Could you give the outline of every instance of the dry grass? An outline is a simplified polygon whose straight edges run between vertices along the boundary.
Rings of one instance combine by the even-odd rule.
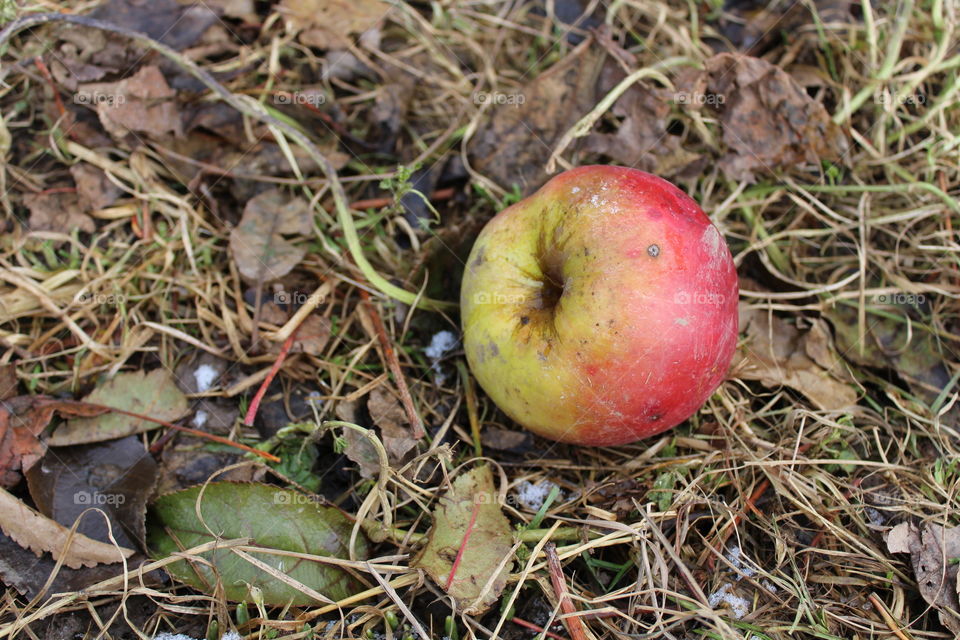
[[[510,424],[481,393],[474,397],[449,356],[441,383],[421,352],[433,331],[458,328],[451,312],[410,311],[414,299],[456,300],[456,279],[422,266],[454,263],[447,251],[462,248],[506,194],[467,162],[464,143],[482,127],[488,106],[471,99],[476,91],[522,92],[534,76],[570,52],[562,22],[515,4],[394,5],[384,29],[384,50],[356,51],[386,75],[403,72],[417,78],[403,129],[404,160],[435,167],[452,157],[462,156],[472,181],[490,194],[439,202],[444,221],[432,231],[412,230],[395,209],[347,212],[346,203],[389,195],[376,185],[396,171],[397,158],[361,153],[333,176],[286,170],[280,180],[312,200],[317,215],[311,251],[295,272],[303,291],[330,288],[317,310],[335,320],[336,331],[322,356],[292,355],[279,373],[286,389],[305,384],[323,394],[317,421],[337,418],[337,407],[381,387],[398,390],[360,292],[377,273],[411,294],[404,304],[372,295],[420,416],[437,444],[372,483],[358,479],[338,500],[393,528],[373,568],[358,566],[371,588],[348,601],[313,609],[251,611],[245,637],[362,637],[369,632],[403,638],[421,625],[433,638],[448,635],[449,598],[407,565],[429,523],[428,511],[451,477],[482,452],[498,469],[509,496],[524,482],[551,481],[562,491],[542,515],[511,500],[504,510],[524,532],[502,610],[453,619],[459,637],[535,637],[513,617],[539,625],[563,618],[544,547],[555,542],[565,585],[587,638],[947,638],[916,590],[910,565],[886,552],[882,531],[906,518],[959,525],[960,450],[956,420],[960,276],[957,232],[960,158],[955,5],[936,2],[931,6],[861,6],[861,20],[821,23],[809,19],[765,57],[776,64],[814,67],[825,81],[816,91],[852,143],[842,160],[815,173],[777,171],[754,185],[733,183],[712,167],[682,184],[724,230],[742,273],[742,304],[802,323],[844,308],[853,313],[861,341],[878,320],[901,323],[904,353],[928,337],[947,366],[950,383],[932,403],[887,372],[859,364],[853,352],[842,353],[862,396],[856,412],[821,412],[795,391],[732,378],[691,422],[654,440],[604,450],[540,443],[528,453],[501,453],[477,443],[468,408],[475,405],[478,430]],[[79,393],[105,373],[160,364],[171,368],[200,349],[231,361],[237,382],[212,394],[246,405],[277,356],[251,337],[280,344],[291,329],[259,319],[228,252],[228,234],[240,208],[220,182],[211,194],[187,190],[190,177],[154,142],[132,150],[93,150],[66,139],[40,107],[53,99],[47,83],[28,58],[51,35],[42,28],[7,49],[1,102],[18,161],[6,166],[3,205],[8,226],[0,245],[0,340],[3,362],[15,361],[23,387],[35,393]],[[109,627],[110,606],[148,598],[154,612],[128,623],[140,635],[218,620],[222,631],[238,622],[234,606],[181,588],[145,586],[135,572],[85,591],[27,603],[10,589],[0,605],[0,637],[42,637],[48,619],[90,612],[92,637]],[[93,236],[30,229],[12,218],[21,210],[20,194],[39,188],[44,176],[77,159],[104,168],[127,195],[120,206],[102,210]],[[677,56],[699,63],[709,56],[710,24],[691,19],[689,3],[592,2],[641,68]],[[258,67],[230,81],[235,106],[273,126],[273,136],[300,141],[255,104],[271,92],[295,90],[317,61],[273,23],[248,51],[198,65],[213,71]],[[334,81],[329,85],[352,133],[363,139],[381,86]],[[927,303],[909,312],[877,301],[893,293],[922,296]],[[357,246],[376,272],[361,268],[344,241],[351,225],[359,229]],[[717,130],[709,116],[686,114],[689,136]],[[307,115],[313,143],[332,143],[335,134]],[[745,602],[746,614],[709,596],[725,589]],[[153,235],[136,233],[129,220],[152,218]],[[231,437],[255,443],[258,432],[238,424]],[[413,250],[398,247],[399,236],[412,236]],[[265,86],[263,73],[285,71]],[[921,94],[919,105],[899,99]]]

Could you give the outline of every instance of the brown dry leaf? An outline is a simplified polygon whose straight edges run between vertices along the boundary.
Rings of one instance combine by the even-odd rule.
[[[119,187],[108,179],[103,171],[96,167],[85,163],[81,163],[71,166],[70,171],[75,181],[79,200],[79,204],[83,211],[96,210],[111,206],[117,200],[121,193]]]
[[[408,452],[416,446],[417,440],[411,437],[409,428],[401,425],[407,424],[406,415],[400,403],[393,394],[381,386],[374,389],[370,392],[367,402],[367,406],[372,422],[380,428],[383,442],[391,464],[401,461]]]
[[[92,234],[95,230],[94,220],[81,209],[77,193],[48,193],[46,194],[27,194],[23,196],[23,203],[30,210],[29,227],[33,231],[45,230],[69,233],[75,229]]]
[[[735,374],[740,378],[759,381],[767,387],[788,386],[800,392],[821,410],[846,410],[856,404],[857,394],[843,364],[835,353],[824,320],[814,321],[812,327],[803,333],[783,319],[761,310],[741,311],[740,325],[748,338],[740,353],[741,362]]]
[[[103,410],[81,405],[68,400],[61,401],[45,396],[16,396],[0,403],[0,486],[11,486],[20,480],[19,470],[29,470],[46,452],[46,443],[39,438],[39,434],[47,427],[56,411],[64,415],[84,415],[88,416],[101,414]]]
[[[115,83],[87,83],[78,86],[77,100],[96,107],[101,122],[110,135],[121,138],[132,132],[158,137],[171,133],[178,137],[182,135],[182,125],[177,105],[174,100],[177,92],[170,88],[158,66],[145,66],[132,76]]]
[[[290,349],[290,353],[305,353],[316,356],[322,355],[331,333],[331,325],[329,319],[316,314],[310,314],[299,326]],[[274,345],[279,348],[279,344]]]
[[[506,189],[517,183],[525,193],[532,192],[546,180],[545,165],[556,144],[571,126],[595,106],[602,66],[606,53],[589,38],[522,89],[514,91],[501,90],[499,94],[522,96],[523,104],[504,103],[490,108],[488,118],[470,142],[468,152],[474,168]]]
[[[309,205],[303,198],[291,198],[277,188],[260,194],[248,201],[239,224],[230,233],[230,247],[241,275],[251,281],[274,280],[287,274],[300,262],[306,253],[306,248],[294,245],[282,236],[286,234],[309,235],[312,231],[312,216]]]
[[[366,436],[351,428],[344,428],[343,437],[346,444],[344,454],[352,461],[358,465],[360,474],[363,478],[373,478],[379,476],[381,470],[380,461],[376,448]]]
[[[16,395],[18,382],[16,371],[16,365],[9,363],[0,365],[0,401],[6,400]]]
[[[209,7],[207,2],[192,2],[187,7],[174,0],[109,0],[90,13],[91,18],[107,21],[114,25],[145,34],[176,50],[181,50],[195,43],[211,25],[217,22],[217,14]]]
[[[654,173],[666,177],[698,167],[706,162],[702,155],[685,149],[680,145],[681,137],[667,133],[671,112],[671,102],[675,96],[673,91],[650,84],[639,82],[630,87],[613,105],[608,114],[619,120],[619,125],[613,133],[594,131],[585,140],[585,151],[602,154],[621,164]],[[609,59],[603,68],[600,92],[605,94],[626,77],[621,67]]]
[[[960,578],[957,560],[960,556],[960,527],[946,528],[936,524],[925,523],[922,528],[911,522],[905,522],[896,526],[888,533],[887,544],[890,553],[909,553],[920,593],[926,602],[938,610],[941,623],[949,630],[960,636],[960,601],[957,596],[960,589]]]
[[[27,470],[42,457],[46,450],[46,444],[38,437],[52,418],[53,411],[46,412],[34,410],[33,398],[28,395],[9,400],[0,404],[0,486],[9,487],[18,483],[20,479],[20,470]]]
[[[506,584],[506,580],[513,563],[510,557],[513,541],[510,523],[502,512],[490,467],[483,464],[456,478],[451,489],[442,497],[434,511],[434,520],[425,547],[410,564],[423,570],[442,588],[457,601],[458,608],[467,615],[480,615],[489,609],[498,599]],[[449,576],[457,556],[462,549],[460,562],[451,583]]]
[[[719,167],[732,179],[754,181],[754,172],[790,167],[802,163],[819,165],[822,159],[837,160],[847,148],[847,141],[822,104],[814,101],[790,75],[778,67],[764,60],[740,54],[722,53],[707,60],[703,71],[680,74],[676,85],[683,95],[693,96],[688,102],[691,109],[707,108],[715,111],[722,128],[722,138],[729,151],[719,159]],[[712,100],[700,99],[709,96]]]
[[[380,0],[281,0],[280,10],[284,18],[287,32],[298,33],[298,39],[303,44],[321,49],[347,49],[351,43],[350,36],[372,29],[384,18],[391,8],[389,4]]]
[[[96,388],[85,398],[86,402],[124,410],[170,422],[183,417],[188,411],[187,399],[175,384],[170,373],[165,369],[159,368],[147,373],[143,371],[123,372]],[[48,440],[50,446],[59,446],[96,442],[118,438],[160,427],[156,422],[143,420],[115,412],[103,412],[95,417],[84,417],[73,419],[58,428]]]
[[[3,489],[0,489],[0,528],[4,533],[23,547],[32,551],[39,557],[44,552],[49,552],[58,560],[63,556],[64,565],[74,569],[84,566],[90,567],[98,564],[119,562],[133,554],[134,550],[100,542],[79,533],[74,533],[67,546],[70,535],[69,529],[37,512]],[[85,517],[96,517],[94,513]]]

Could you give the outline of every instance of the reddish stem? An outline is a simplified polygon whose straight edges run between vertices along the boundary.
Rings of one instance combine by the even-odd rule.
[[[557,553],[555,544],[551,542],[546,545],[544,549],[547,557],[549,573],[555,594],[559,601],[561,609],[565,615],[561,619],[573,640],[588,640],[583,627],[583,622],[577,614],[576,607],[568,595],[560,561]]]
[[[289,352],[299,328],[299,326],[291,332],[291,333],[284,342],[280,351],[269,372],[252,400],[244,419],[245,426],[252,426],[262,400],[269,386],[279,371]]]
[[[480,502],[475,500],[469,523],[464,535],[451,569],[444,589],[449,592],[466,548],[469,539],[472,533],[478,514]]]
[[[510,621],[516,624],[527,628],[539,633],[543,633],[545,636],[559,640],[566,640],[565,638],[549,631],[548,631],[537,625],[522,619],[514,617]]]

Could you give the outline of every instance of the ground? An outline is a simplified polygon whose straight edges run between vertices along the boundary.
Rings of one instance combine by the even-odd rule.
[[[960,634],[957,563],[960,554],[958,400],[960,171],[957,6],[952,2],[578,2],[411,2],[372,0],[13,2],[1,2],[0,170],[0,548],[0,638],[131,638],[179,632],[192,637],[461,638],[951,638]],[[622,447],[579,447],[537,438],[508,419],[475,384],[462,350],[457,301],[465,259],[486,221],[566,168],[595,163],[624,165],[655,173],[675,183],[707,212],[731,250],[740,280],[740,342],[726,380],[695,415],[671,431]]]

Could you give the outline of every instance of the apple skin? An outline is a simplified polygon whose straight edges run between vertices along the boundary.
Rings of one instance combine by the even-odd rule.
[[[692,416],[724,380],[735,351],[738,333],[738,280],[732,256],[720,232],[691,198],[663,179],[635,169],[600,165],[579,167],[555,176],[534,194],[500,212],[484,227],[470,253],[460,292],[465,351],[472,372],[486,393],[513,420],[539,435],[563,442],[598,446],[624,444],[668,430]]]

